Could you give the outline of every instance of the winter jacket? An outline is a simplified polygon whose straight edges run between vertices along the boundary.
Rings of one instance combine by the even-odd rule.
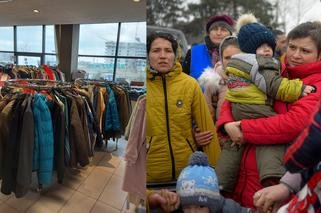
[[[201,87],[204,88],[204,95],[214,122],[216,122],[220,114],[221,106],[223,103],[225,99],[226,89],[227,91],[226,79],[227,77],[223,72],[222,64],[219,61],[215,66],[215,68],[206,68],[199,78],[198,81]]]
[[[192,125],[193,119],[201,131],[213,131],[214,136],[209,145],[203,147],[203,151],[207,153],[210,164],[215,165],[220,153],[220,149],[213,122],[204,97],[200,88],[196,80],[182,72],[182,68],[179,62],[179,57],[177,57],[174,65],[169,73],[163,75],[151,70],[148,65],[146,69],[147,73],[147,116],[146,139],[148,144],[147,161],[147,182],[159,182],[175,180],[181,171],[188,163],[188,156],[197,149],[192,133]]]
[[[200,45],[196,45],[192,46],[191,53],[191,59],[190,76],[196,79],[198,79],[205,69],[209,67],[213,67],[213,65],[211,61],[211,57],[205,44],[198,44]]]
[[[26,108],[23,114],[21,132],[20,140],[19,144],[19,155],[17,165],[16,193],[16,197],[21,197],[27,194],[30,188],[32,181],[32,165],[34,145],[34,121],[32,109],[32,105],[33,97],[29,96],[26,101]]]
[[[24,139],[21,139],[22,126],[23,114],[26,106],[25,95],[26,94],[18,95],[17,99],[14,103],[12,110],[12,115],[9,128],[9,136],[6,141],[3,141],[4,145],[5,145],[2,168],[3,170],[1,186],[1,192],[8,195],[12,192],[15,192],[16,188],[17,172],[17,168],[19,156],[19,151],[20,143]]]
[[[321,107],[320,103],[316,106],[317,111],[313,115],[309,123],[301,133],[294,143],[294,144],[290,146],[285,155],[284,161],[287,169],[291,172],[298,172],[304,169],[308,169],[317,165],[317,163],[321,161],[320,151],[321,149]]]
[[[34,100],[33,109],[33,113],[35,125],[34,124],[35,130],[34,150],[33,163],[33,170],[37,171],[38,177],[38,183],[41,184],[47,184],[45,185],[51,184],[52,178],[53,167],[54,149],[54,145],[53,128],[51,115],[49,109],[47,105],[47,98],[42,94],[36,94]]]
[[[109,97],[108,102],[106,106],[105,113],[106,113],[105,120],[105,131],[119,131],[121,130],[121,126],[118,112],[117,105],[114,92],[113,91],[107,84],[106,86],[106,90],[108,93]]]
[[[226,74],[230,76],[227,81],[228,89],[225,98],[231,102],[245,104],[270,105],[271,107],[273,103],[273,99],[280,100],[286,102],[292,102],[296,100],[300,97],[303,90],[303,84],[299,79],[289,80],[280,76],[280,66],[278,62],[271,57],[260,56],[255,54],[248,54],[243,53],[232,56],[232,57],[226,68]]]
[[[16,97],[12,99],[8,98],[6,98],[2,99],[0,103],[0,150],[0,178],[1,178],[3,174],[3,171],[4,155],[7,141],[10,140],[9,135],[10,131],[10,127],[12,118],[12,114],[13,106],[15,102]]]
[[[255,208],[254,207],[252,198],[255,192],[259,190],[262,186],[259,184],[259,180],[255,157],[255,144],[287,144],[293,141],[307,124],[311,115],[314,111],[316,105],[320,102],[321,82],[321,61],[318,62],[310,63],[294,67],[283,67],[287,69],[282,71],[282,76],[292,79],[298,78],[302,80],[305,85],[312,85],[317,88],[316,93],[312,93],[292,103],[288,103],[276,101],[274,105],[274,110],[279,114],[273,117],[254,119],[245,119],[241,120],[241,127],[243,135],[243,139],[246,143],[245,151],[243,153],[238,181],[234,195],[236,200],[240,202],[242,206]],[[222,106],[221,114],[217,124],[218,131],[221,131],[224,124],[233,121],[233,117],[231,111],[230,103],[225,101]]]
[[[78,111],[77,103],[76,98],[71,95],[66,93],[68,99],[69,113],[69,122],[70,126],[69,131],[70,153],[71,153],[70,160],[70,166],[73,167],[77,167],[79,162],[79,165],[83,167],[89,164],[89,159],[86,141],[88,141],[85,137],[85,135],[83,131],[82,121],[80,116],[82,113]],[[81,109],[81,107],[78,108]]]
[[[65,116],[62,108],[63,104],[58,102],[57,100],[53,101],[49,101],[49,107],[51,114],[53,127],[54,137],[54,167],[57,173],[57,175],[58,183],[62,183],[64,177],[65,165],[65,134]]]

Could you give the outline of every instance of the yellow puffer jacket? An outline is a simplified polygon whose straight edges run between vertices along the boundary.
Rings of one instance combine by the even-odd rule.
[[[202,148],[207,154],[210,162],[214,167],[220,154],[220,148],[215,129],[208,107],[201,89],[196,80],[182,72],[182,68],[177,57],[176,62],[171,71],[164,75],[151,72],[148,65],[146,69],[147,73],[147,105],[146,109],[147,113],[146,142],[148,147],[146,167],[147,171],[147,182],[162,182],[176,180],[182,169],[187,166],[189,157],[197,148],[192,133],[192,121],[194,121],[201,131],[212,131],[214,136],[210,144]]]

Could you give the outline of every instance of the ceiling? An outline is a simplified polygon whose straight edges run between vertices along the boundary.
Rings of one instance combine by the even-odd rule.
[[[11,2],[3,3],[0,1],[0,26],[25,25],[59,24],[69,24],[102,23],[127,22],[131,22],[146,21],[146,0],[142,0],[138,3],[131,0],[12,0]],[[34,13],[33,9],[38,9],[41,13]]]

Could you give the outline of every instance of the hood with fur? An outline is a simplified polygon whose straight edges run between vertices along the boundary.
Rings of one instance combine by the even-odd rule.
[[[222,79],[222,78],[218,72],[213,68],[207,67],[202,74],[198,79],[198,81],[201,86],[201,87],[205,88],[205,91],[210,94],[214,94],[218,92],[221,86],[220,83]]]

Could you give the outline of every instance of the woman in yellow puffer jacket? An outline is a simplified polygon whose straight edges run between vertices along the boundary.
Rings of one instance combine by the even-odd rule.
[[[192,130],[192,124],[194,120],[200,131],[212,131],[214,135],[210,143],[200,148],[208,155],[210,164],[214,167],[220,154],[220,147],[215,130],[213,121],[203,94],[199,85],[195,79],[182,72],[182,67],[179,61],[180,57],[180,49],[177,42],[172,35],[165,33],[156,33],[149,36],[147,40],[148,64],[146,69],[147,75],[147,89],[146,108],[147,118],[146,141],[148,149],[146,161],[147,177],[147,183],[160,182],[175,181],[183,168],[187,166],[190,154],[198,149],[193,137]]]

